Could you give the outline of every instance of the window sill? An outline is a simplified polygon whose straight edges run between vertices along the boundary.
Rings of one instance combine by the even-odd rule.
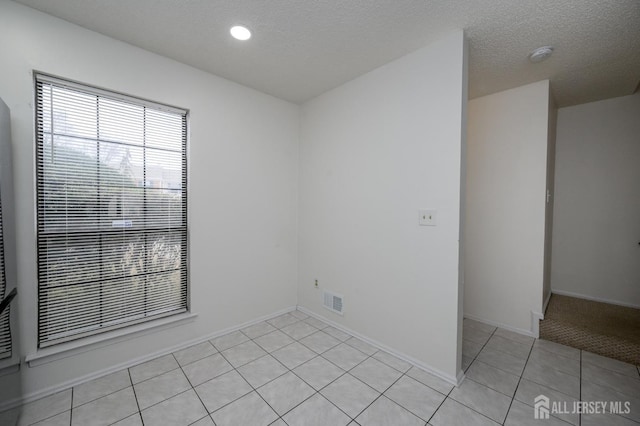
[[[197,317],[196,313],[185,313],[140,324],[69,342],[45,348],[39,349],[34,353],[28,355],[24,358],[29,367],[33,367],[90,351],[124,341],[133,339],[151,330],[158,331],[174,327],[193,320]]]

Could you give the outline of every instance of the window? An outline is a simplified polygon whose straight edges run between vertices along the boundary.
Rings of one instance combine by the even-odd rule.
[[[38,336],[39,348],[166,316],[188,311],[187,258],[187,206],[186,111],[44,75],[36,74],[37,176]]]
[[[0,317],[0,360],[11,357],[12,353],[12,342],[10,330],[10,308],[8,305]],[[0,201],[0,302],[6,297],[6,277],[5,272],[4,249],[3,227],[2,210],[2,204]]]

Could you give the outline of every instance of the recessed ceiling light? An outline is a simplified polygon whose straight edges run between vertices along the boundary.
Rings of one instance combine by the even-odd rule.
[[[550,57],[554,50],[553,46],[544,46],[536,49],[532,51],[529,55],[529,60],[533,63],[538,63],[543,61]]]
[[[251,38],[251,33],[249,29],[243,26],[235,26],[230,29],[231,36],[232,35],[235,39],[243,41],[247,40]]]

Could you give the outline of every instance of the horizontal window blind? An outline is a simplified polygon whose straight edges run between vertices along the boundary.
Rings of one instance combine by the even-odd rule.
[[[37,115],[37,236],[38,258],[38,326],[39,346],[43,347],[188,310],[187,249],[187,119],[185,111],[43,75],[36,75]]]
[[[10,330],[10,306],[8,306],[0,316],[0,359],[10,358],[12,354],[12,342]],[[3,195],[0,192],[0,301],[2,301],[6,295],[6,277],[5,273],[4,248],[3,225],[1,196]]]

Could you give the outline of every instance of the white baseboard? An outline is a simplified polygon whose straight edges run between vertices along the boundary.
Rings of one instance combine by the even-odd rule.
[[[640,305],[602,298],[585,295],[561,290],[553,290],[552,288],[551,293],[554,294],[572,297],[577,298],[610,304],[638,309],[640,309]]]
[[[551,297],[552,292],[550,291],[548,295],[543,303],[542,312],[531,311],[531,325],[532,337],[539,338],[540,321],[544,319],[544,313],[545,313]]]
[[[215,338],[230,333],[295,310],[295,306],[283,309],[271,314],[231,327],[172,346],[134,359],[129,360],[119,364],[105,368],[77,378],[52,386],[6,401],[0,402],[0,412],[34,401],[72,387],[142,363]]]
[[[531,322],[529,330],[514,327],[494,321],[474,316],[475,315],[464,314],[464,317],[490,325],[508,330],[531,337],[539,338],[539,322],[544,319],[544,315],[552,293],[550,292],[543,304],[542,312],[531,311]]]
[[[501,328],[521,334],[531,337],[536,337],[533,330],[528,330],[514,327],[494,321],[472,315],[468,314],[463,314],[464,318],[466,318],[487,324],[492,326]]]
[[[531,337],[538,338],[539,338],[539,335],[540,321],[544,319],[544,314],[540,312],[531,311]]]
[[[343,326],[316,313],[305,307],[298,305],[297,309],[308,315],[324,322],[346,333],[356,337],[379,349],[387,352],[402,360],[414,365],[427,372],[455,386],[459,386],[465,378],[464,373],[461,369],[456,376],[452,376],[430,366],[416,359],[387,346],[375,340],[361,334],[353,330]]]

